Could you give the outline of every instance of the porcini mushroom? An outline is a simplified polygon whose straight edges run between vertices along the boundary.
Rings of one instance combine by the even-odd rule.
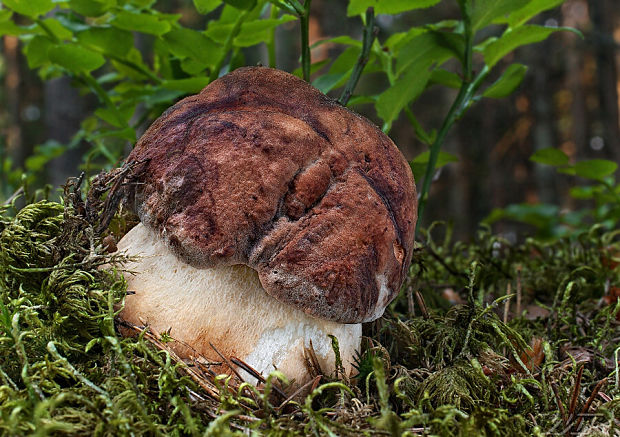
[[[200,94],[188,97],[171,107],[147,130],[129,156],[127,162],[143,162],[138,179],[127,199],[142,222],[119,242],[118,249],[141,258],[126,268],[138,274],[126,274],[129,291],[121,318],[137,324],[147,323],[153,331],[169,331],[182,355],[200,354],[219,362],[210,342],[224,355],[237,357],[264,374],[276,368],[302,384],[307,377],[302,348],[312,342],[321,366],[328,372],[335,369],[330,334],[338,338],[345,369],[349,371],[361,337],[361,323],[377,319],[397,294],[411,260],[416,214],[415,186],[409,166],[393,142],[366,119],[346,109],[300,79],[287,73],[264,67],[241,68],[211,83]]]

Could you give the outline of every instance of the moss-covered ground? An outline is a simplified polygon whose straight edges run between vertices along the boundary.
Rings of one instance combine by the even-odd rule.
[[[365,326],[364,350],[358,355],[356,376],[350,379],[339,375],[324,375],[310,361],[309,370],[314,377],[306,396],[286,397],[286,382],[276,372],[257,388],[230,376],[215,376],[200,359],[185,363],[170,351],[170,336],[133,327],[138,336],[122,338],[116,316],[127,290],[119,270],[124,259],[106,250],[105,238],[111,231],[119,235],[128,224],[120,212],[109,224],[114,205],[82,201],[77,182],[68,185],[63,202],[40,200],[19,208],[6,204],[0,216],[0,435],[266,435],[270,436],[307,435],[500,435],[620,435],[620,321],[619,233],[593,226],[588,233],[547,243],[530,239],[514,245],[483,229],[472,243],[453,242],[449,226],[438,224],[422,234],[403,291],[381,319]]]

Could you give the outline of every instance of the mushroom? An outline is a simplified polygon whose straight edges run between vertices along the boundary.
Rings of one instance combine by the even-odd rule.
[[[127,161],[144,163],[126,201],[142,221],[119,242],[118,249],[140,258],[127,266],[128,289],[136,293],[127,296],[121,318],[159,332],[167,330],[176,341],[175,347],[182,356],[202,355],[210,360],[222,361],[213,348],[226,357],[237,357],[265,375],[276,368],[300,384],[308,378],[303,352],[311,342],[323,371],[332,372],[336,366],[330,335],[337,337],[345,371],[350,373],[361,338],[361,323],[378,319],[399,290],[411,260],[416,216],[416,191],[410,167],[392,141],[366,119],[346,109],[300,79],[288,73],[264,67],[240,68],[209,84],[201,93],[179,101],[151,125],[129,156]]]

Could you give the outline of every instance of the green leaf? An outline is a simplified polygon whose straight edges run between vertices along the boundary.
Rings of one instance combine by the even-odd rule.
[[[541,238],[546,239],[559,236],[564,232],[562,226],[559,226],[563,217],[558,206],[547,204],[516,204],[511,205],[504,209],[494,209],[490,215],[484,219],[483,223],[489,224],[502,219],[510,219],[529,224],[537,228],[537,238]]]
[[[574,176],[576,175],[575,168],[574,166],[568,166],[564,167],[561,167],[557,168],[557,170],[560,174],[561,173]]]
[[[99,54],[81,47],[74,44],[67,44],[59,46],[51,47],[48,52],[51,61],[61,66],[70,71],[77,72],[89,72],[100,67],[105,64],[105,59]]]
[[[458,157],[455,155],[444,151],[440,151],[436,165],[436,168],[439,168],[453,162],[458,162]],[[427,164],[430,158],[430,150],[426,150],[428,151],[423,152],[413,159],[411,163]]]
[[[389,88],[379,96],[375,105],[377,113],[384,121],[389,126],[398,116],[403,108],[409,104],[413,100],[424,90],[431,74],[428,69],[410,69]]]
[[[46,64],[50,63],[48,52],[51,47],[55,46],[54,42],[45,36],[36,35],[28,44],[24,49],[27,59],[29,68],[34,69]]]
[[[362,42],[351,37],[346,35],[342,35],[336,37],[324,39],[317,42],[311,45],[310,48],[313,49],[327,43],[328,44],[340,44],[353,46],[362,47]]]
[[[66,14],[60,13],[55,15],[55,18],[66,28],[75,33],[76,32],[87,30],[88,28],[93,27],[89,24],[86,24],[85,21],[75,14]]]
[[[417,181],[422,181],[424,178],[426,172],[427,164],[430,158],[430,151],[428,150],[419,155],[410,162],[410,166],[414,175],[414,179]],[[437,159],[436,170],[450,163],[459,161],[457,156],[444,151],[440,151]]]
[[[271,38],[271,32],[278,26],[284,23],[296,20],[297,18],[289,14],[285,14],[281,18],[275,19],[262,19],[254,20],[243,23],[239,35],[234,40],[234,45],[238,47],[248,47],[267,41]]]
[[[472,27],[474,31],[483,28],[495,20],[501,18],[505,18],[514,11],[527,5],[531,0],[472,0],[471,19]]]
[[[67,150],[67,146],[60,143],[54,140],[50,140],[42,144],[36,146],[32,155],[27,158],[25,162],[25,166],[29,171],[34,172],[41,171],[49,161],[63,154]]]
[[[234,24],[238,20],[239,16],[239,9],[227,4],[225,4],[223,8],[217,21],[213,20],[212,23],[225,24]],[[257,18],[252,15],[247,17],[247,19]]]
[[[361,51],[361,47],[351,46],[344,50],[333,63],[330,67],[329,72],[332,73],[340,73],[350,71],[353,67],[357,60]]]
[[[111,22],[111,24],[118,28],[131,31],[135,31],[159,36],[171,30],[171,26],[169,22],[160,20],[156,15],[141,13],[135,13],[127,11],[120,11]]]
[[[0,22],[2,22],[11,21],[13,18],[13,13],[11,10],[5,9],[0,9]]]
[[[429,85],[435,84],[439,84],[450,88],[459,89],[462,84],[462,80],[460,76],[455,73],[442,69],[437,68],[433,70],[429,81]]]
[[[338,86],[338,84],[344,82],[347,75],[350,74],[351,70],[348,71],[325,74],[322,75],[312,82],[312,85],[323,93],[325,94],[334,88]]]
[[[116,108],[116,111],[106,107],[98,108],[94,114],[111,125],[118,128],[122,128],[127,125],[132,116],[135,109],[135,105],[128,105],[121,108]],[[121,120],[118,120],[120,116]]]
[[[563,166],[568,165],[569,161],[569,157],[562,151],[558,149],[554,148],[544,148],[536,151],[530,158],[531,161],[536,162],[542,164],[554,166]]]
[[[2,3],[7,7],[20,14],[35,18],[45,14],[54,8],[55,6],[52,0],[3,0]]]
[[[233,23],[221,23],[220,20],[216,21],[214,20],[209,23],[207,29],[203,33],[209,38],[219,44],[223,45],[227,39],[228,35],[232,32],[234,25]]]
[[[147,8],[151,6],[157,0],[129,0],[129,1],[132,5],[137,7],[140,8]]]
[[[81,44],[86,47],[103,53],[115,55],[120,57],[124,57],[134,45],[133,36],[131,32],[111,27],[103,28],[93,27],[87,30],[75,34]]]
[[[405,70],[420,68],[426,69],[432,64],[440,65],[452,57],[459,57],[461,53],[464,53],[464,44],[461,36],[453,33],[434,31],[429,31],[412,38],[403,46],[399,50],[395,68],[395,72],[398,76]]]
[[[196,93],[202,90],[209,82],[209,78],[205,77],[195,77],[193,78],[182,79],[172,80],[167,80],[163,82],[162,87],[169,90],[173,90],[182,91],[186,93]]]
[[[271,39],[271,31],[280,24],[291,21],[296,20],[294,16],[286,14],[277,19],[258,19],[245,21],[241,26],[239,33],[233,42],[238,47],[248,47]],[[219,20],[210,22],[207,30],[203,33],[214,41],[220,44],[224,44],[235,26],[235,22],[220,18]],[[223,12],[234,11],[235,18],[239,14],[238,10],[227,6]]]
[[[484,59],[488,67],[492,67],[505,56],[517,48],[526,45],[542,41],[546,39],[549,35],[558,31],[566,31],[564,30],[575,31],[573,29],[562,27],[547,27],[535,25],[524,25],[513,30],[508,30],[499,38],[493,41],[486,46],[483,51]]]
[[[176,100],[185,93],[177,90],[170,90],[158,87],[155,87],[143,96],[141,100],[146,105],[151,107],[156,105],[165,104],[166,107],[170,105],[170,103]]]
[[[81,15],[89,17],[97,17],[102,15],[112,8],[116,3],[114,0],[69,0],[69,7],[75,12]]]
[[[220,51],[220,47],[202,33],[188,28],[179,28],[166,33],[163,38],[169,49],[174,55],[180,58],[185,58],[189,57],[208,65],[213,65],[218,62]]]
[[[352,96],[347,105],[349,107],[366,104],[374,104],[376,101],[376,96],[365,96],[361,95],[359,96]]]
[[[110,137],[123,139],[132,143],[136,142],[136,132],[134,128],[128,127],[124,129],[117,129],[105,130],[101,131],[102,133],[97,136],[98,139],[102,139]],[[104,153],[108,158],[111,162],[115,162],[117,158],[112,155],[108,155]]]
[[[324,60],[313,62],[310,67],[310,71],[311,75],[312,75],[320,70],[332,60],[328,59],[324,59]],[[302,71],[301,67],[299,67],[293,71],[292,74],[300,78],[301,78],[303,74]]]
[[[591,160],[581,161],[574,165],[576,175],[584,178],[597,180],[601,181],[606,177],[614,173],[618,169],[618,164],[610,160],[596,159]]]
[[[181,60],[181,67],[183,71],[192,76],[202,75],[201,73],[209,66],[207,63],[189,57]]]
[[[243,50],[232,51],[231,57],[227,65],[225,65],[221,71],[223,72],[226,71],[226,73],[230,72],[242,67],[246,67],[248,65]]]
[[[522,82],[527,70],[527,66],[516,63],[510,65],[504,72],[497,81],[492,84],[484,91],[483,96],[491,98],[503,98],[513,93]]]
[[[353,16],[364,13],[369,7],[373,7],[376,14],[396,14],[410,10],[426,8],[433,6],[440,2],[442,0],[351,0],[346,11],[348,16]]]
[[[409,42],[413,38],[429,31],[429,29],[425,27],[412,27],[406,32],[399,32],[392,35],[385,41],[384,46],[392,51],[395,55],[399,53],[400,48]]]
[[[249,10],[256,6],[257,1],[255,0],[223,0],[224,2],[225,3],[230,5],[238,9],[245,10]]]
[[[57,20],[53,18],[48,18],[41,21],[46,25],[46,26],[56,38],[63,41],[72,39],[73,35],[73,32],[64,26]]]
[[[143,80],[148,76],[141,72],[129,66],[115,60],[111,60],[114,67],[119,73],[123,74],[128,77],[137,80]],[[141,67],[145,70],[149,70],[149,68],[143,61],[141,52],[137,49],[135,47],[131,47],[127,54],[123,58],[124,60],[129,61],[134,64]]]
[[[14,36],[18,36],[27,33],[31,33],[26,29],[16,25],[10,21],[4,22],[0,21],[0,36],[9,35]]]
[[[520,221],[541,228],[549,227],[550,224],[559,221],[559,207],[555,205],[545,204],[538,204],[534,205],[530,204],[514,204],[508,206],[505,210],[505,217]]]
[[[15,36],[20,35],[24,33],[28,33],[28,30],[19,26],[14,23],[13,16],[13,11],[5,9],[0,9],[0,35],[10,35]]]
[[[199,14],[206,14],[212,11],[218,7],[223,2],[220,0],[193,0],[194,5]]]
[[[579,187],[574,187],[569,190],[570,196],[576,199],[590,199],[594,198],[595,194],[597,194],[597,187],[589,186],[577,186]]]
[[[542,12],[553,8],[562,4],[566,0],[530,0],[525,6],[509,14],[507,18],[500,18],[494,21],[501,23],[505,23],[509,25],[509,27],[515,28],[525,23]]]

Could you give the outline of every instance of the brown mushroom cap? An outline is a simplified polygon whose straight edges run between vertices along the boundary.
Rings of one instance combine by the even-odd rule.
[[[262,67],[240,68],[211,83],[200,94],[186,98],[167,110],[144,134],[128,158],[129,162],[144,161],[143,171],[129,201],[144,224],[160,234],[177,256],[194,267],[209,267],[221,264],[246,264],[258,272],[260,281],[267,293],[314,316],[344,323],[357,323],[378,318],[386,306],[397,294],[411,259],[416,217],[416,191],[410,168],[393,142],[369,121],[343,107],[297,77],[278,70]]]

